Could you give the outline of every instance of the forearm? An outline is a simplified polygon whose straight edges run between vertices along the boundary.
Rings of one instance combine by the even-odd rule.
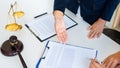
[[[103,9],[103,11],[101,15],[101,18],[107,21],[111,21],[110,20],[116,8],[119,3],[119,0],[107,0]]]
[[[59,10],[63,12],[64,13],[67,1],[68,0],[54,0],[54,6],[53,10],[56,11],[54,10]]]

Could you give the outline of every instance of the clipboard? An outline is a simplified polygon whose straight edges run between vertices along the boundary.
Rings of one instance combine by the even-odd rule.
[[[70,68],[88,68],[89,67],[90,59],[98,57],[97,56],[98,51],[96,49],[90,48],[79,46],[77,46],[69,44],[64,44],[54,41],[48,41],[46,44],[46,48],[45,48],[41,58],[39,59],[36,65],[36,68],[68,68],[69,67]],[[74,49],[75,47],[76,51],[78,49],[79,50],[80,48],[81,52],[77,52],[73,55],[72,52],[74,51],[72,51],[65,52],[62,50],[59,51],[61,52],[57,55],[57,60],[55,60],[56,58],[51,56],[56,56],[56,54],[54,52],[58,52],[55,48],[54,47],[54,46],[59,48],[56,48],[59,49],[60,47]],[[62,52],[65,53],[64,56],[66,57],[64,60],[66,61],[62,62],[64,61],[59,60],[61,59],[61,56]],[[68,67],[66,63],[66,65],[63,63],[66,62],[68,63]],[[74,56],[74,58],[70,58],[71,56]],[[52,50],[54,51],[52,52],[51,53],[52,49],[54,49],[56,50]],[[74,59],[74,61],[71,61],[71,59]],[[70,49],[67,49],[64,51],[68,50]],[[48,67],[47,66],[46,64],[48,64]],[[78,56],[81,55],[81,57]],[[52,67],[49,66],[50,64],[51,66]],[[49,55],[52,54],[54,55]],[[53,61],[48,61],[51,60]],[[68,53],[71,52],[70,53],[70,54]],[[69,54],[68,56],[67,54],[68,54]],[[67,59],[69,60],[65,60]],[[60,67],[61,66],[63,67]]]
[[[36,19],[33,19],[33,21],[29,23],[26,23],[25,25],[30,32],[39,40],[41,41],[39,42],[42,42],[49,39],[54,36],[56,35],[53,22],[54,19],[52,14],[44,13],[40,15],[33,17]],[[67,30],[77,25],[78,23],[71,18],[67,15],[65,13],[64,18],[65,19],[63,20],[68,21],[64,23],[67,25],[69,26],[66,26],[66,31]],[[49,22],[51,23],[45,24],[42,22],[45,22],[46,23],[48,19]]]

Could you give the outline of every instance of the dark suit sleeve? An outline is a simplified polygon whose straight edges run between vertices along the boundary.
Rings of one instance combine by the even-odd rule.
[[[54,10],[59,10],[63,12],[64,13],[66,5],[67,0],[54,0]]]
[[[107,21],[110,21],[111,17],[112,17],[113,13],[117,6],[120,2],[120,0],[107,0],[102,14],[101,18]]]

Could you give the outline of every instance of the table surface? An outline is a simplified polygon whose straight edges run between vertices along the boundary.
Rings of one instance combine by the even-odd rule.
[[[2,2],[0,2],[0,6],[4,6],[0,8],[1,9],[3,10],[0,10],[0,46],[2,45],[4,41],[8,40],[11,35],[16,35],[18,39],[19,40],[23,42],[24,46],[24,48],[22,52],[21,53],[28,67],[29,68],[35,68],[36,64],[38,61],[38,60],[42,54],[46,43],[48,41],[41,42],[36,38],[35,37],[24,25],[26,23],[32,22],[30,21],[34,19],[32,18],[37,15],[41,14],[45,12],[52,13],[53,0],[43,0],[45,1],[39,0],[35,0],[37,1],[31,0],[22,0],[18,1],[18,5],[21,7],[19,8],[25,12],[25,14],[21,19],[17,19],[17,22],[23,26],[22,30],[13,32],[8,31],[5,29],[5,25],[8,24],[8,20],[7,18],[8,14],[7,14],[10,7],[10,4],[14,2],[14,0],[2,0]],[[79,46],[89,47],[90,48],[94,48],[98,50],[98,55],[97,59],[102,60],[107,57],[107,56],[116,52],[120,50],[120,45],[115,42],[103,34],[102,34],[100,38],[92,39],[88,39],[87,36],[88,32],[87,27],[89,26],[86,22],[81,19],[83,18],[79,18],[70,12],[71,11],[66,10],[66,14],[67,14],[75,20],[78,24],[78,25],[68,30],[67,29],[68,35],[68,39],[67,43]],[[22,68],[22,65],[20,61],[18,56],[8,57],[1,54],[3,53],[0,53],[0,67],[5,68]],[[48,40],[58,41],[57,37],[55,36]]]

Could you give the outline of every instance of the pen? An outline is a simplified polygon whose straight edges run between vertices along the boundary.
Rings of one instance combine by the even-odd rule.
[[[46,12],[44,13],[43,13],[34,17],[35,18],[37,18],[46,14],[48,13]]]
[[[97,59],[90,58],[90,60],[95,60],[93,61],[99,64],[102,64],[102,62]]]
[[[98,58],[97,57],[98,51],[96,49],[96,53],[94,59]]]
[[[94,58],[97,63],[102,64],[102,62],[97,60],[97,57],[98,51],[96,51],[96,54]]]
[[[27,24],[25,24],[25,25],[34,36],[41,42],[43,41],[31,30]]]
[[[102,62],[97,60],[97,63],[102,64]]]

